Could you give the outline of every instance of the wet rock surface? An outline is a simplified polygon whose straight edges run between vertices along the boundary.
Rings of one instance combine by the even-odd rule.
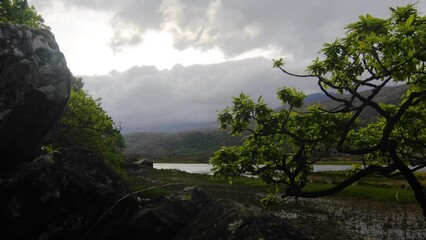
[[[0,150],[2,157],[0,161],[2,166],[1,173],[5,174],[5,170],[23,163],[36,157],[40,150],[41,145],[53,124],[57,121],[69,97],[71,74],[66,64],[64,56],[60,51],[52,33],[47,30],[33,29],[0,22]]]

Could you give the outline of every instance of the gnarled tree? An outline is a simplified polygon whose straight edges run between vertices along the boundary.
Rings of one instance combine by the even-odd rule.
[[[331,43],[326,43],[321,51],[324,57],[315,59],[308,69],[305,75],[293,74],[286,70],[282,59],[274,60],[274,67],[280,69],[284,74],[301,78],[312,78],[317,80],[319,89],[338,104],[335,109],[324,109],[319,106],[302,109],[304,94],[285,87],[278,90],[278,98],[289,107],[276,111],[272,110],[260,99],[256,102],[243,94],[234,98],[233,104],[218,115],[221,128],[230,128],[232,133],[237,135],[249,131],[241,147],[225,147],[216,152],[211,159],[216,176],[230,178],[246,172],[257,175],[265,182],[285,186],[284,196],[312,198],[335,194],[364,177],[373,174],[391,177],[402,175],[409,184],[426,218],[426,196],[423,187],[413,172],[426,166],[425,152],[426,144],[426,17],[419,14],[413,4],[395,9],[391,8],[391,16],[384,20],[367,15],[360,17],[360,21],[348,25],[346,36]],[[327,190],[309,192],[302,190],[307,181],[307,175],[312,172],[312,164],[329,154],[331,150],[350,155],[363,156],[360,161],[363,167],[354,172],[343,181]],[[409,87],[398,104],[380,104],[375,99],[385,86],[405,84]],[[369,108],[378,114],[377,120],[368,124],[360,124],[360,115]],[[367,89],[368,94],[359,94]]]

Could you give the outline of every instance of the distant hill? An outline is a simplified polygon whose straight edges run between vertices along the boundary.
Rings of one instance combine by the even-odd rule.
[[[209,157],[222,146],[241,145],[241,138],[230,136],[227,131],[215,129],[216,130],[206,130],[198,130],[173,133],[148,132],[130,133],[124,135],[127,147],[125,153],[135,159],[144,158],[148,158],[154,161],[185,162],[207,162]],[[408,87],[404,85],[401,86],[389,87],[383,89],[376,97],[376,101],[384,103],[391,103],[395,104],[400,102],[401,95],[405,93]],[[331,100],[321,92],[307,97],[305,101],[305,105],[318,104],[328,109],[336,108],[337,103]],[[361,118],[366,122],[374,121],[378,114],[372,109],[368,109],[361,114]],[[360,93],[364,95],[368,94],[368,91]]]
[[[229,135],[226,131],[220,130],[199,130],[197,131],[189,131],[174,133],[143,132],[137,133],[130,133],[124,135],[127,147],[125,153],[134,158],[148,158],[154,161],[168,161],[191,162],[207,162],[209,157],[222,146],[237,145],[241,143],[240,138]]]

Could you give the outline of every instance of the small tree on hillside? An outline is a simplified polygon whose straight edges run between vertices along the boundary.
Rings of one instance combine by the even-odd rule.
[[[321,91],[338,104],[336,109],[324,109],[318,106],[302,109],[304,94],[295,90],[284,87],[277,92],[279,100],[289,107],[276,111],[268,107],[261,98],[256,102],[243,94],[233,99],[233,106],[229,107],[219,114],[220,128],[230,128],[232,134],[237,135],[248,132],[241,147],[224,147],[215,153],[211,160],[214,167],[214,175],[230,179],[245,172],[257,175],[265,182],[285,187],[284,196],[312,198],[335,194],[364,177],[373,174],[391,177],[402,175],[409,184],[426,218],[426,197],[424,188],[412,172],[426,166],[426,26],[426,17],[419,14],[413,4],[405,7],[391,8],[391,16],[387,19],[380,19],[368,15],[360,17],[360,21],[348,25],[346,36],[331,43],[326,43],[321,51],[323,58],[317,58],[307,69],[308,74],[302,75],[292,74],[286,70],[282,59],[274,60],[274,67],[278,68],[285,74],[302,78],[315,78]],[[312,172],[312,164],[329,155],[331,150],[346,154],[364,157],[359,158],[364,167],[357,169],[343,181],[328,189],[319,191],[304,191],[308,174]],[[408,85],[408,91],[403,95],[399,104],[379,104],[374,98],[387,85],[404,84]],[[367,124],[360,124],[360,114],[370,107],[378,114],[377,121]],[[359,93],[363,90],[370,90],[367,95]],[[349,94],[349,98],[343,94]]]
[[[50,28],[44,24],[44,20],[41,15],[38,14],[33,6],[29,6],[26,0],[2,0],[0,3],[0,22],[8,22],[12,24],[21,24],[29,27],[36,28]]]

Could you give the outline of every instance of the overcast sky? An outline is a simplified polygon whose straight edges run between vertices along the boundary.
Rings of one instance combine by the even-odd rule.
[[[317,54],[322,45],[344,35],[344,26],[358,20],[358,16],[368,14],[378,17],[389,17],[389,7],[411,3],[403,0],[301,0],[295,1],[273,0],[119,0],[29,0],[49,25],[66,57],[69,67],[74,75],[83,76],[88,90],[94,97],[102,97],[103,108],[123,127],[124,132],[137,131],[158,131],[181,130],[215,122],[217,112],[231,103],[231,97],[243,91],[256,98],[261,95],[274,106],[279,106],[274,95],[276,88],[283,85],[295,87],[308,93],[319,92],[314,81],[287,78],[272,67],[272,59],[284,57],[290,71],[302,72]],[[417,5],[420,12],[426,13],[426,4],[420,0]]]

